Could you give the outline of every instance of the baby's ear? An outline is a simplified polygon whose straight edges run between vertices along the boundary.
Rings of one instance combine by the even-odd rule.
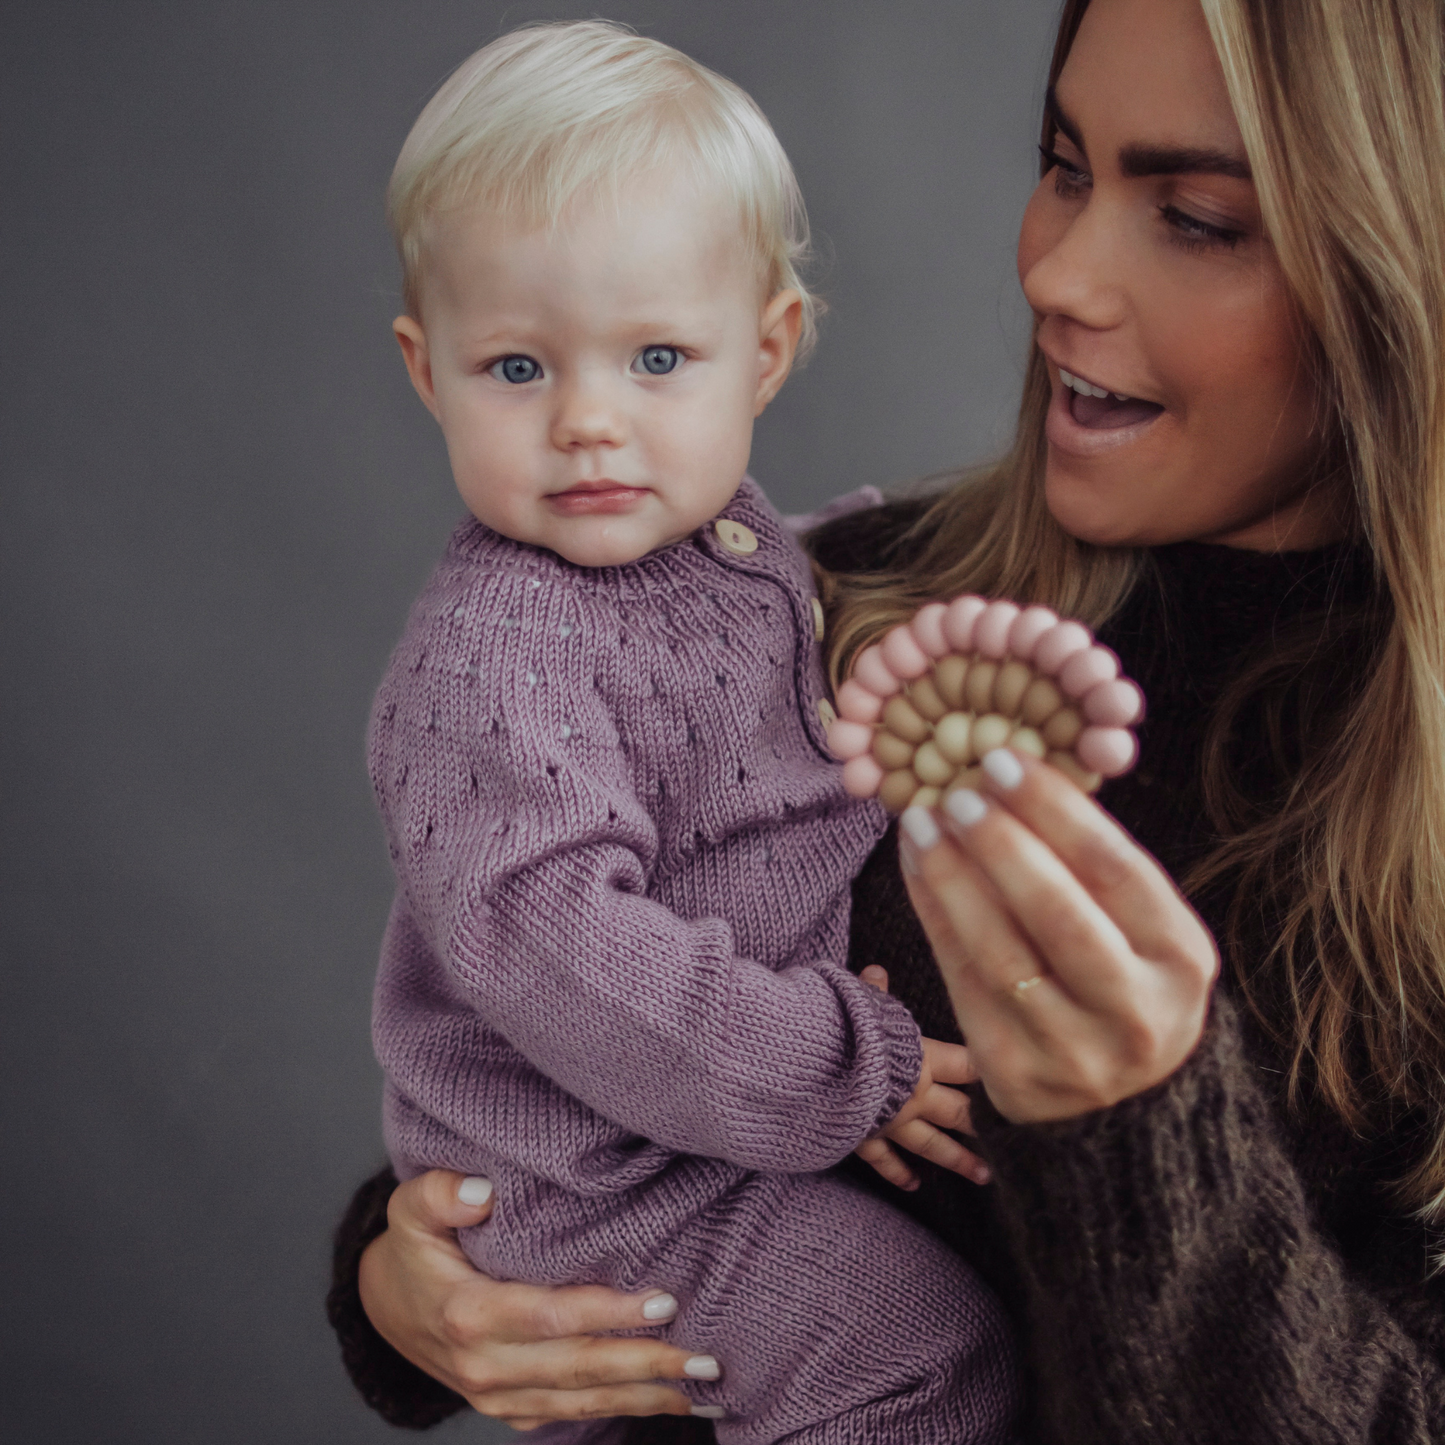
[[[424,331],[419,323],[412,316],[404,314],[394,319],[393,330],[399,344],[414,388],[428,410],[436,417],[437,411],[429,351]]]
[[[760,319],[760,373],[754,415],[760,415],[782,386],[792,367],[802,327],[802,297],[796,289],[788,288],[779,292],[764,306]]]

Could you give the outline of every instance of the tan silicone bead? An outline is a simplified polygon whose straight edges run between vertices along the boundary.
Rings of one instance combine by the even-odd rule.
[[[1083,720],[1073,708],[1062,708],[1046,721],[1040,730],[1044,740],[1051,749],[1067,749],[1072,747],[1084,725]]]
[[[1032,669],[1027,663],[1015,659],[1004,662],[993,684],[992,701],[994,710],[1009,717],[1018,717],[1020,703],[1035,675]]]
[[[916,778],[911,769],[902,769],[888,773],[884,778],[879,788],[878,796],[884,807],[891,813],[901,813],[910,803],[919,786]]]
[[[932,729],[928,722],[921,716],[907,699],[897,695],[884,706],[882,721],[889,730],[912,743],[921,743],[930,736]]]
[[[980,786],[984,777],[981,767],[972,766],[962,770],[945,791],[950,794],[962,788],[977,790]]]
[[[1043,723],[1064,705],[1063,692],[1049,679],[1040,677],[1036,679],[1028,688],[1023,697],[1020,708],[1020,715],[1026,724],[1036,727]]]
[[[977,719],[973,727],[972,745],[977,755],[981,757],[995,748],[1005,745],[1013,729],[1011,721],[996,713],[989,713]]]
[[[888,731],[880,730],[875,733],[871,751],[874,758],[888,772],[911,766],[915,750],[914,745]]]
[[[917,806],[931,809],[937,806],[942,795],[937,787],[926,786],[920,788],[914,793],[909,806]]]
[[[944,757],[957,765],[970,761],[972,756],[970,743],[973,719],[967,714],[958,712],[949,712],[935,725],[933,743]]]
[[[971,662],[964,688],[964,698],[969,710],[977,714],[983,714],[991,710],[993,684],[998,672],[998,663],[984,659],[979,659]]]
[[[939,694],[931,678],[925,675],[908,685],[907,694],[915,709],[927,720],[935,722],[949,711],[949,706]]]
[[[1035,729],[1028,727],[1020,727],[1013,732],[1008,741],[1008,747],[1040,759],[1044,758],[1047,752],[1047,747],[1043,739]]]
[[[912,769],[919,781],[927,785],[940,786],[950,781],[956,770],[954,765],[946,759],[933,742],[929,741],[919,747],[913,758]]]
[[[1087,771],[1071,752],[1057,750],[1048,752],[1045,760],[1067,776],[1083,791],[1091,793],[1096,791],[1102,783],[1102,775]]]
[[[964,706],[964,687],[969,668],[968,659],[955,654],[943,658],[934,669],[933,682],[941,697],[954,709]]]

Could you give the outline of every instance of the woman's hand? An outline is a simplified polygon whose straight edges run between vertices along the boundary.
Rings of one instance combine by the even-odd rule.
[[[549,1287],[497,1282],[475,1270],[457,1244],[454,1230],[483,1222],[491,1212],[490,1197],[469,1205],[458,1195],[464,1176],[438,1169],[399,1186],[389,1201],[387,1230],[369,1245],[360,1262],[360,1291],[364,1310],[380,1334],[405,1357],[465,1398],[474,1409],[525,1431],[550,1421],[619,1415],[690,1414],[693,1406],[684,1394],[657,1381],[718,1376],[717,1362],[648,1338],[613,1338],[598,1332],[633,1329],[672,1318],[677,1304],[666,1294],[627,1295],[602,1287]],[[468,1180],[466,1194],[486,1194],[485,1181]]]
[[[898,1188],[912,1191],[920,1187],[918,1178],[888,1141],[983,1185],[992,1177],[986,1162],[942,1130],[971,1133],[970,1101],[958,1086],[978,1079],[965,1046],[924,1038],[921,1075],[911,1097],[887,1125],[853,1151]],[[860,978],[886,993],[889,975],[875,964],[861,971]]]
[[[1163,1081],[1183,1063],[1200,1039],[1219,959],[1213,940],[1164,872],[1101,808],[1053,768],[1001,748],[984,758],[986,795],[964,790],[950,796],[938,815],[912,808],[903,816],[902,858],[912,900],[932,944],[975,1069],[995,1107],[1009,1120],[1022,1123],[1070,1118],[1111,1105]]]

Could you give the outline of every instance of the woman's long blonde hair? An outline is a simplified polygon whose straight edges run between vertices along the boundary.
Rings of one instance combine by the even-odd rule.
[[[1363,1133],[1407,1110],[1425,1121],[1425,1141],[1400,1187],[1403,1199],[1429,1218],[1445,1217],[1445,102],[1445,10],[1439,0],[1201,0],[1253,170],[1266,227],[1306,328],[1328,411],[1330,444],[1352,487],[1356,525],[1374,560],[1383,600],[1362,676],[1299,761],[1277,806],[1262,809],[1232,786],[1225,763],[1227,719],[1217,719],[1206,763],[1206,797],[1227,839],[1185,885],[1191,892],[1220,881],[1275,920],[1276,944],[1267,968],[1275,990],[1284,985],[1294,1094],[1311,1084],[1350,1126]],[[860,649],[927,599],[971,591],[1043,602],[1097,625],[1116,609],[1140,574],[1140,554],[1079,543],[1054,522],[1043,499],[1044,425],[1050,385],[1041,355],[1032,349],[1014,449],[997,466],[957,479],[912,529],[907,572],[827,579],[835,677]],[[1089,0],[1067,0],[1049,78],[1056,82]],[[1294,662],[1276,657],[1276,675]]]

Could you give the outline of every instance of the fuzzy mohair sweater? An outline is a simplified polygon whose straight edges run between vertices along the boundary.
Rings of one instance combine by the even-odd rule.
[[[1024,1337],[1029,1373],[1029,1439],[1054,1445],[1438,1445],[1445,1440],[1445,1275],[1432,1268],[1444,1241],[1397,1200],[1392,1186],[1421,1145],[1419,1118],[1384,1114],[1360,1137],[1308,1091],[1297,1106],[1286,1100],[1286,1059],[1271,1030],[1240,1002],[1239,985],[1269,950],[1264,932],[1224,949],[1224,968],[1204,1039],[1190,1060],[1165,1083],[1109,1109],[1054,1125],[1013,1126],[979,1097],[974,1112],[980,1148],[994,1166],[995,1182],[985,1190],[926,1167],[918,1194],[889,1196],[951,1243],[999,1292]],[[1369,605],[1369,560],[1348,547],[1270,556],[1192,543],[1154,549],[1148,573],[1102,635],[1149,698],[1138,768],[1106,786],[1101,801],[1177,878],[1212,845],[1200,784],[1206,723],[1224,684],[1301,618],[1325,609],[1340,615]],[[338,1233],[331,1311],[353,1379],[372,1404],[396,1423],[424,1427],[463,1404],[388,1349],[367,1323],[354,1284],[363,1247],[383,1229],[385,1200],[395,1183],[385,1171],[361,1187]],[[891,831],[855,881],[850,967],[881,964],[926,1035],[957,1037],[944,986],[903,890]],[[900,547],[920,504],[900,503],[833,522],[811,538],[815,558],[834,571],[863,571],[908,563]],[[631,1445],[706,1440],[702,1422],[663,1417],[630,1426]],[[1246,764],[1269,753],[1262,715],[1246,711],[1230,745]],[[1206,923],[1223,939],[1229,894],[1194,899]],[[1345,680],[1360,661],[1348,648],[1326,662]],[[1271,1008],[1269,988],[1257,990],[1260,1008]]]

